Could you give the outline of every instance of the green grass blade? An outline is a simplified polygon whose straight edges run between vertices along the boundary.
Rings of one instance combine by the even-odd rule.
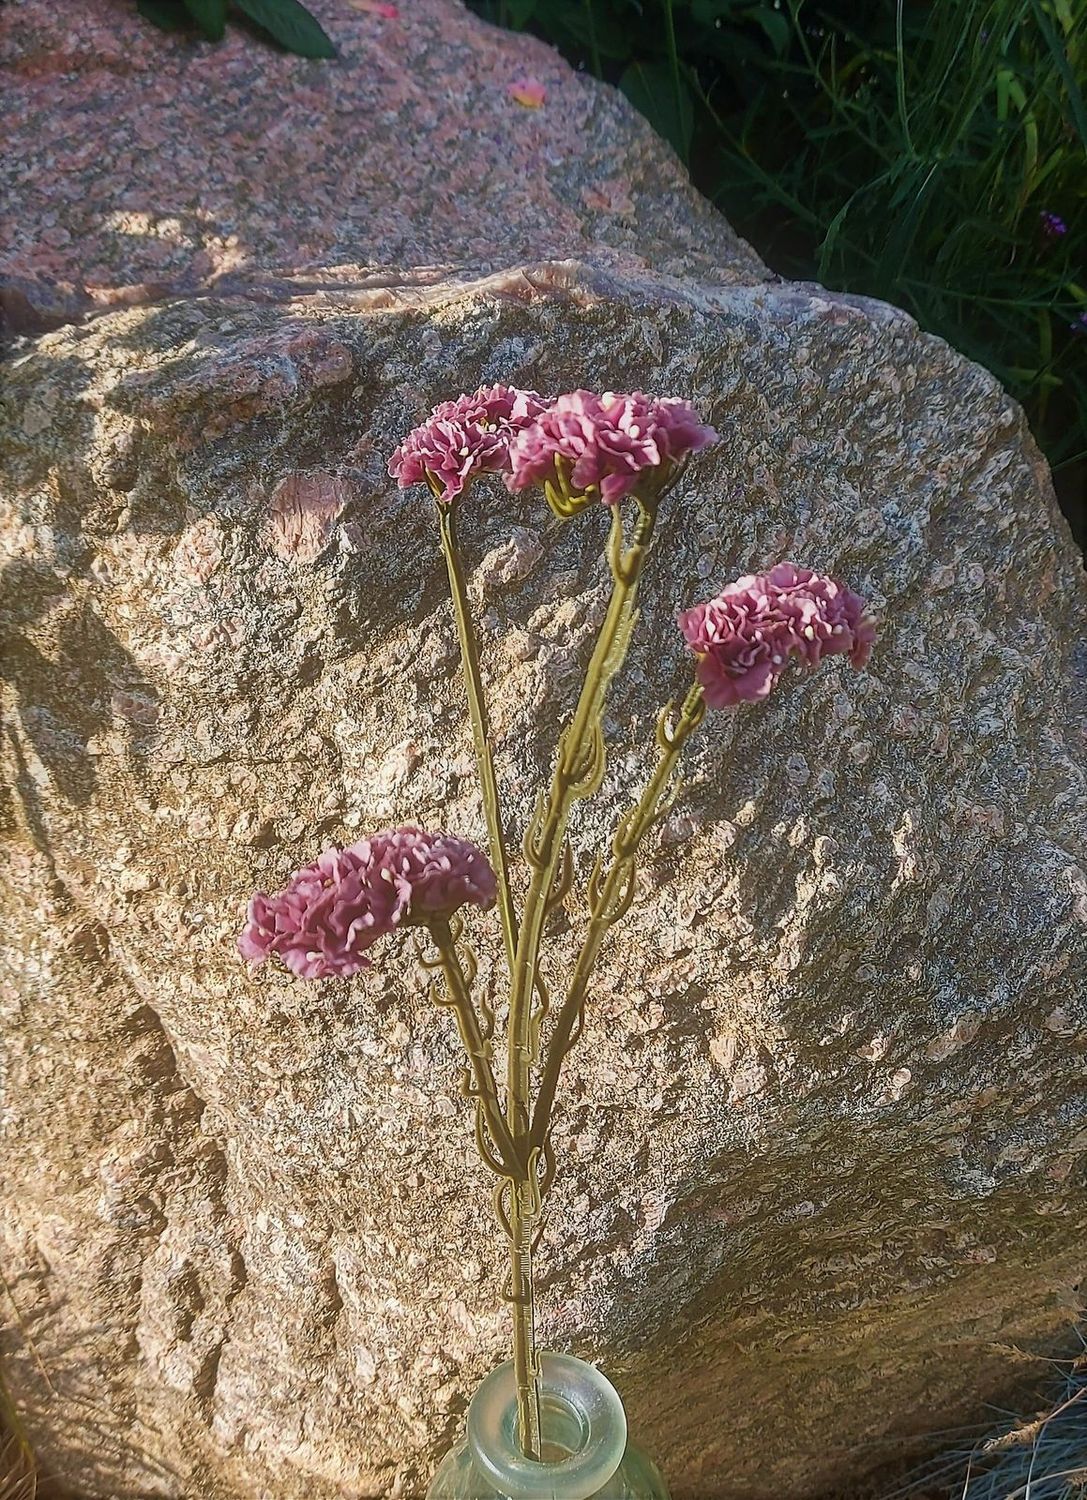
[[[237,7],[288,51],[305,58],[330,59],[337,57],[336,48],[315,17],[296,0],[235,0]]]
[[[1069,106],[1081,144],[1087,151],[1087,108],[1065,51],[1040,0],[1030,0],[1033,14],[1066,91]]]
[[[227,0],[185,0],[186,9],[206,38],[210,41],[216,42],[222,40],[225,30],[227,10]]]

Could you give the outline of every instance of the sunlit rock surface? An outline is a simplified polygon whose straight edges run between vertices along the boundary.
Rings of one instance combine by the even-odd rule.
[[[669,498],[635,648],[612,703],[608,781],[573,830],[580,875],[648,769],[655,707],[688,679],[674,612],[733,575],[784,556],[839,574],[871,599],[885,623],[870,669],[787,678],[772,703],[709,719],[690,758],[690,791],[648,856],[634,913],[607,949],[557,1126],[561,1173],[540,1258],[543,1339],[602,1362],[680,1499],[846,1496],[920,1442],[1026,1387],[1068,1339],[1082,1267],[1087,856],[1083,571],[1020,413],[991,378],[884,306],[776,281],[688,186],[671,156],[621,102],[534,42],[491,31],[445,0],[403,6],[395,23],[329,0],[318,9],[344,54],[335,66],[281,58],[237,32],[219,49],[162,38],[120,5],[64,14],[33,0],[3,7],[0,263],[12,342],[0,374],[6,793],[0,1262],[16,1308],[4,1354],[44,1468],[78,1497],[279,1500],[420,1495],[476,1383],[508,1347],[499,1249],[458,1086],[459,1054],[448,1016],[430,1007],[409,946],[388,949],[370,976],[316,987],[270,971],[251,979],[232,948],[250,890],[275,887],[326,841],[410,817],[483,838],[443,570],[428,504],[387,479],[386,455],[435,400],[483,381],[645,388],[690,396],[724,436]],[[555,529],[539,503],[480,486],[463,516],[514,838],[523,826],[603,604],[602,515]],[[572,896],[547,961],[555,977],[570,963],[585,913]],[[473,920],[485,982],[498,986],[496,922]],[[541,110],[523,110],[506,92],[527,71],[547,87]]]

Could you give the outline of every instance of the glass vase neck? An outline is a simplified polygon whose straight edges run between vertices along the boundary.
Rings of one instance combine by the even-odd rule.
[[[621,1464],[627,1444],[627,1423],[622,1403],[614,1387],[598,1370],[573,1356],[543,1353],[541,1357],[541,1427],[543,1443],[542,1462],[526,1458],[520,1448],[517,1419],[517,1394],[512,1361],[500,1366],[482,1382],[471,1402],[467,1417],[467,1438],[476,1466],[500,1495],[517,1500],[588,1500],[606,1485]]]

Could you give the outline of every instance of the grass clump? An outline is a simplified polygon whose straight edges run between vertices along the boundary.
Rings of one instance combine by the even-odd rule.
[[[1087,1500],[1087,1351],[1064,1368],[1062,1382],[1053,1404],[1033,1419],[1010,1418],[995,1431],[973,1446],[953,1448],[919,1468],[902,1485],[885,1495],[881,1500]]]
[[[0,1500],[35,1500],[37,1493],[37,1473],[34,1457],[15,1408],[5,1386],[0,1380]]]
[[[1083,526],[1082,474],[1087,451],[1087,198],[1087,4],[1080,0],[692,0],[475,0],[476,8],[498,23],[531,29],[557,43],[573,61],[621,88],[689,165],[694,180],[780,273],[891,301],[993,372],[1022,403],[1055,471],[1063,471],[1073,525]]]

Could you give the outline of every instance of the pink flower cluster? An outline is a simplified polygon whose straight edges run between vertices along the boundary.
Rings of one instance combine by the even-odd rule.
[[[388,469],[402,489],[426,480],[429,472],[441,486],[440,500],[447,505],[459,497],[477,474],[507,470],[510,439],[548,405],[536,392],[498,384],[439,404],[431,413],[427,421],[408,434],[389,460]]]
[[[448,505],[459,497],[478,473],[506,472],[511,492],[545,481],[572,487],[577,494],[598,493],[602,502],[613,505],[631,493],[644,471],[670,466],[717,439],[716,431],[702,424],[690,403],[676,397],[654,398],[641,393],[597,395],[581,389],[549,401],[533,392],[497,385],[438,405],[425,423],[410,432],[389,460],[389,471],[403,489],[418,482],[434,482],[440,489],[439,499]]]
[[[276,953],[295,974],[307,979],[353,975],[370,964],[365,952],[380,938],[402,925],[423,925],[434,919],[446,919],[467,902],[486,908],[496,900],[495,876],[487,859],[475,845],[456,837],[407,826],[381,832],[343,848],[333,845],[314,863],[296,872],[282,891],[272,896],[257,892],[249,904],[248,919],[236,945],[242,956],[257,966]]]
[[[509,488],[515,492],[537,483],[565,479],[571,489],[580,494],[596,490],[604,504],[615,504],[631,493],[645,470],[670,465],[717,440],[717,432],[701,423],[691,404],[677,397],[653,398],[642,393],[598,395],[579,389],[557,399],[517,433],[511,442]]]
[[[824,656],[848,654],[855,667],[862,667],[868,660],[875,637],[875,625],[862,599],[845,585],[831,578],[783,561],[763,574],[745,576],[726,586],[717,597],[681,613],[677,621],[687,644],[699,659],[696,674],[709,707],[722,708],[767,697],[792,657],[814,668]]]

